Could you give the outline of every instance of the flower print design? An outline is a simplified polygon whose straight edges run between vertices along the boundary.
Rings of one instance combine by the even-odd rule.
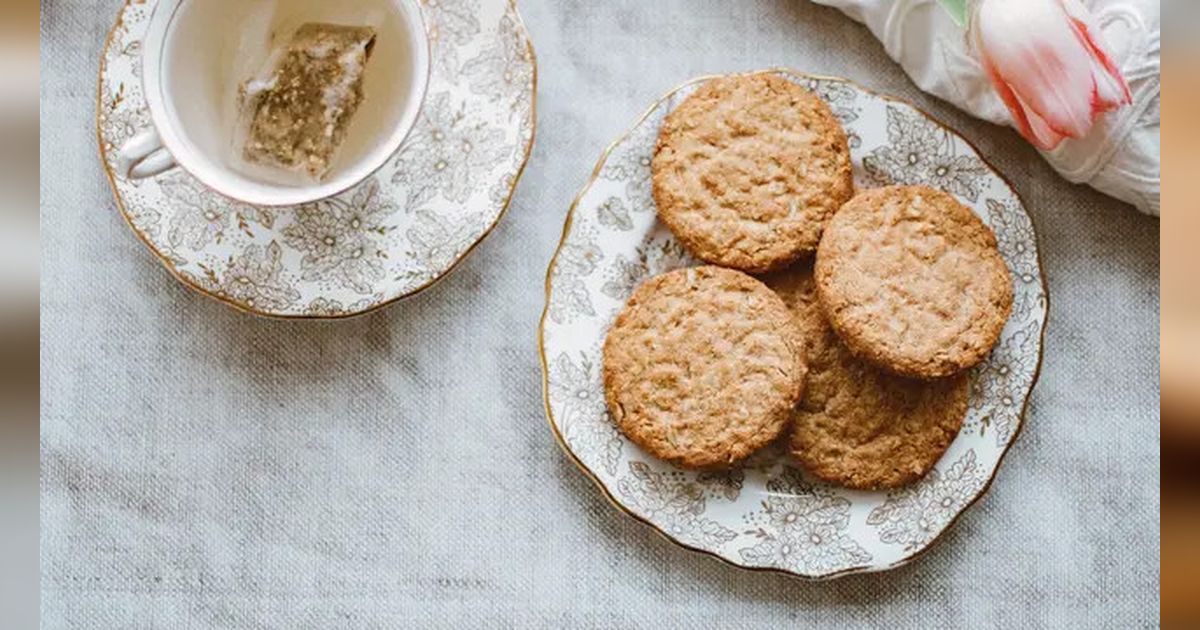
[[[710,549],[719,547],[735,539],[738,533],[704,516],[706,509],[705,493],[699,484],[689,480],[687,474],[673,469],[656,473],[646,462],[634,461],[629,463],[629,475],[621,478],[617,484],[619,494],[626,499],[634,510],[653,522],[669,535],[684,544]]]
[[[372,293],[372,283],[379,280],[385,275],[383,261],[387,257],[377,239],[389,232],[383,221],[395,210],[381,195],[377,181],[371,180],[356,190],[348,201],[343,198],[333,198],[301,206],[296,210],[295,221],[283,230],[286,244],[304,254],[301,260],[302,278],[311,281],[333,281],[360,294]]]
[[[121,47],[121,54],[131,57],[140,57],[142,54],[142,42],[139,40],[135,40]],[[140,77],[141,75],[141,64],[133,64],[133,75]]]
[[[848,128],[846,129],[848,145],[852,151],[859,149],[862,145],[862,137],[853,129]]]
[[[231,258],[221,278],[217,283],[217,294],[239,303],[253,310],[261,311],[266,310],[272,311],[286,308],[299,299],[300,295],[298,291],[281,280],[281,263],[282,251],[278,242],[273,241],[266,247],[255,245],[250,246],[239,256]]]
[[[160,189],[172,203],[168,209],[174,213],[170,218],[168,240],[172,247],[185,246],[193,250],[200,250],[210,243],[223,243],[227,235],[226,230],[234,226],[249,237],[254,238],[253,223],[270,230],[274,223],[274,213],[271,209],[257,207],[230,200],[209,189],[191,176],[181,173],[173,173],[158,180]]]
[[[207,294],[218,295],[220,281],[213,269],[203,263],[196,264],[203,273],[197,274],[172,262],[171,267],[189,285],[199,288]]]
[[[336,316],[341,315],[347,312],[345,307],[340,301],[322,297],[313,300],[306,306],[304,312],[307,315],[320,316]]]
[[[427,25],[434,74],[447,81],[453,82],[460,69],[459,60],[459,48],[468,44],[481,32],[481,25],[478,18],[480,11],[479,0],[422,0],[421,4]]]
[[[257,224],[268,230],[273,229],[275,218],[275,211],[269,208],[246,205],[247,204],[234,204],[232,208],[234,212],[234,218],[240,230],[250,237],[254,238],[254,232],[252,228],[252,224]]]
[[[601,288],[601,293],[617,301],[626,301],[636,288],[649,275],[643,252],[639,251],[639,257],[633,260],[628,260],[623,256],[618,256],[614,261],[607,274],[607,278]]]
[[[1012,311],[1010,318],[1016,321],[1024,321],[1037,314],[1045,311],[1047,307],[1046,298],[1042,285],[1039,283],[1032,286],[1017,284]]]
[[[338,215],[349,231],[356,233],[367,233],[385,235],[390,231],[390,227],[385,226],[387,219],[396,212],[397,208],[381,190],[378,180],[372,178],[355,189],[348,203],[337,199],[328,200],[324,203],[336,206]]]
[[[888,544],[903,545],[906,551],[918,549],[932,541],[979,493],[987,482],[987,477],[977,462],[975,451],[970,449],[944,472],[932,470],[917,484],[889,493],[887,500],[868,515],[867,524],[876,527],[881,541]]]
[[[149,111],[141,96],[141,60],[142,40],[133,39],[130,30],[132,19],[122,19],[112,34],[112,40],[105,52],[105,71],[101,77],[102,105],[99,120],[103,141],[103,148],[111,164],[115,168],[116,152],[128,140],[141,131],[151,126]],[[132,80],[120,80],[121,70],[129,71]],[[142,180],[128,180],[131,185],[140,186]]]
[[[446,181],[443,191],[447,198],[456,202],[466,202],[474,190],[474,183],[481,174],[487,174],[496,164],[505,162],[513,151],[512,147],[505,145],[503,131],[489,128],[483,123],[468,127],[464,121],[460,129],[460,133],[455,144],[449,145],[448,159],[454,167]]]
[[[1037,286],[1038,279],[1035,237],[1031,220],[1027,214],[1018,210],[1012,202],[988,198],[986,202],[989,222],[996,236],[998,247],[1008,265],[1019,290],[1023,286]]]
[[[533,81],[533,61],[529,45],[519,29],[517,22],[511,15],[506,14],[501,20],[496,40],[481,51],[479,55],[466,62],[461,71],[471,80],[471,90],[492,100],[511,99],[511,110],[514,114],[527,106],[531,99],[531,92],[528,88]]]
[[[345,245],[344,225],[334,213],[317,204],[309,204],[296,209],[295,222],[284,230],[287,244],[303,253],[305,266],[310,269],[326,269],[336,266],[340,251]]]
[[[519,116],[518,142],[527,145],[531,145],[535,136],[536,124],[536,119],[532,99],[535,90],[531,82],[529,89],[530,91],[530,97],[524,101],[528,102]],[[525,160],[525,156],[517,152],[519,156],[515,158],[519,164]]]
[[[721,498],[729,502],[738,501],[745,479],[745,470],[740,467],[731,470],[723,471],[702,472],[698,474],[696,481],[711,498]]]
[[[1036,360],[1035,348],[1038,337],[1039,323],[1034,321],[1004,339],[980,367],[976,378],[973,383],[974,392],[972,398],[982,398],[976,405],[989,399],[998,399],[1011,394],[1019,394],[1019,388],[1026,387],[1032,379]]]
[[[1005,337],[984,363],[976,368],[972,381],[971,405],[979,422],[994,427],[996,443],[1001,447],[1010,440],[1019,423],[1025,397],[1032,382],[1037,360],[1037,345],[1040,340],[1040,322],[1035,319],[1023,328]],[[1044,306],[1044,294],[1039,275],[1034,231],[1031,220],[1013,201],[987,198],[987,219],[995,234],[998,247],[1012,273],[1014,284],[1014,301],[1011,318],[1012,322],[1025,322]]]
[[[648,240],[645,249],[645,258],[647,269],[651,275],[656,275],[684,267],[698,264],[697,260],[687,251],[681,243],[672,237],[668,237],[669,232],[659,226]]]
[[[116,26],[112,35],[112,40],[105,54],[112,57],[106,61],[110,64],[120,61],[128,65],[128,71],[136,78],[140,79],[142,74],[141,59],[143,46],[141,40],[135,38],[131,30],[132,26],[142,18],[137,7],[127,6],[125,10],[127,12]]]
[[[593,316],[597,315],[584,279],[594,272],[604,256],[601,250],[589,237],[578,242],[570,242],[564,245],[558,255],[552,274],[552,292],[549,310],[549,314],[552,321],[559,324],[567,323],[581,316]]]
[[[837,528],[845,528],[849,522],[849,502],[845,499],[814,487],[807,487],[800,496],[795,494],[784,496],[772,495],[763,501],[764,510],[771,524],[779,531],[794,529],[808,524],[825,525]]]
[[[415,223],[405,234],[413,248],[410,254],[419,269],[418,276],[426,277],[450,266],[462,255],[474,240],[477,222],[449,217],[442,217],[429,210],[422,210],[417,213]]]
[[[1011,438],[1020,420],[1024,400],[1032,384],[1037,361],[1037,344],[1040,339],[1040,322],[1032,321],[1023,328],[1003,339],[999,345],[980,366],[976,368],[971,383],[971,407],[982,412],[990,424],[995,428],[997,446],[1003,446]]]
[[[489,199],[491,203],[497,207],[503,208],[509,203],[511,194],[514,190],[515,176],[507,175],[496,182],[489,191]]]
[[[347,306],[338,300],[324,297],[314,298],[304,309],[304,315],[328,317],[344,316],[365,311],[383,302],[384,298],[380,293],[357,301]]]
[[[599,371],[586,356],[582,356],[579,365],[575,364],[567,354],[563,353],[555,359],[553,372],[557,377],[550,382],[552,390],[560,400],[564,400],[564,410],[568,415],[567,419],[580,416],[591,417],[600,415],[605,407],[603,392]]]
[[[616,477],[623,444],[621,437],[606,410],[599,370],[593,361],[583,354],[577,365],[568,354],[562,353],[554,361],[551,372],[550,386],[556,400],[562,401],[559,419],[564,438],[574,451],[592,453],[599,458],[605,471]]]
[[[505,144],[503,131],[490,128],[483,122],[470,120],[461,106],[455,107],[451,105],[450,94],[446,92],[435,96],[423,111],[417,127],[396,158],[393,182],[406,187],[405,206],[411,210],[429,200],[439,192],[448,200],[457,203],[465,203],[474,191],[474,185],[480,176],[490,172],[495,164],[504,162],[514,148]]]
[[[121,25],[115,37],[114,48],[121,55],[127,58],[131,63],[131,70],[135,77],[141,77],[141,64],[133,61],[140,61],[143,48],[142,41],[132,37],[131,28],[132,22],[136,21],[137,17],[129,16],[133,19],[122,20]]]
[[[998,247],[1011,273],[1014,285],[1014,302],[1011,318],[1017,321],[1025,320],[1045,307],[1045,296],[1040,274],[1036,248],[1036,240],[1032,223],[1028,215],[1019,208],[1013,199],[1003,200],[986,198],[987,220],[995,234]]]
[[[233,211],[228,201],[203,187],[199,182],[184,174],[172,174],[160,181],[160,187],[171,203],[168,238],[171,247],[185,247],[199,251],[211,242],[221,243],[227,230],[232,224]]]
[[[135,229],[151,239],[158,238],[160,231],[161,213],[156,209],[148,204],[140,202],[126,203],[124,210],[130,222]]]
[[[386,251],[380,247],[378,242],[370,239],[358,239],[356,247],[348,248],[342,262],[336,268],[336,272],[333,277],[338,280],[342,286],[351,288],[359,294],[367,294],[373,291],[374,282],[384,279],[385,271],[383,260],[387,255]]]
[[[859,119],[859,110],[857,103],[858,92],[844,82],[814,79],[809,79],[804,82],[805,88],[825,101],[834,115],[842,125],[847,125]]]
[[[636,251],[636,257],[631,260],[621,256],[617,257],[607,273],[606,279],[600,290],[602,294],[619,301],[626,301],[637,286],[648,277],[692,264],[696,262],[677,240],[670,238],[659,239],[656,235],[651,235]]]
[[[395,171],[392,182],[405,187],[404,206],[409,211],[431,199],[437,192],[439,184],[435,179],[452,169],[452,163],[441,154],[449,152],[441,149],[452,143],[453,129],[457,121],[457,114],[452,107],[450,93],[444,92],[430,98],[428,103],[422,111],[410,136],[399,152],[394,163]]]
[[[971,155],[958,155],[953,134],[914,112],[906,112],[897,106],[889,105],[886,111],[889,143],[875,150],[863,158],[863,165],[873,182],[880,185],[903,184],[923,184],[946,191],[972,201],[976,200],[989,172],[981,160]]]
[[[651,162],[658,131],[665,112],[654,114],[655,121],[647,120],[634,129],[625,141],[608,156],[600,174],[602,178],[625,183],[627,196],[634,210],[649,210],[654,208],[651,192],[652,184]]]
[[[617,197],[611,197],[598,206],[596,212],[598,221],[602,225],[622,231],[629,231],[633,229],[633,223],[630,217],[629,210],[621,199]]]
[[[739,550],[741,557],[753,566],[777,568],[812,575],[827,575],[844,570],[863,566],[870,561],[872,556],[857,543],[848,537],[835,534],[830,527],[813,525],[797,530],[761,538],[757,545]]]
[[[120,101],[123,97],[125,86],[121,85],[118,94],[107,109],[106,113],[102,114],[100,122],[107,147],[111,153],[110,158],[115,161],[116,153],[128,140],[141,131],[148,128],[151,124],[148,108],[118,107]]]
[[[1006,259],[1020,259],[1033,258],[1035,254],[1034,246],[1035,238],[1032,223],[1027,214],[1019,211],[1011,201],[1003,201],[989,197],[986,201],[989,222],[995,233],[999,249],[1004,255]]]
[[[758,544],[738,550],[741,557],[756,566],[780,568],[812,575],[822,575],[862,565],[871,560],[871,555],[846,533],[850,520],[850,501],[827,488],[814,486],[806,482],[797,470],[785,467],[780,474],[767,480],[767,498],[761,502],[762,510],[748,520],[760,526],[746,533],[758,539]]]
[[[428,18],[430,30],[437,33],[437,39],[450,42],[460,46],[470,43],[474,37],[481,32],[481,26],[477,16],[480,12],[479,0],[422,0],[421,4]]]

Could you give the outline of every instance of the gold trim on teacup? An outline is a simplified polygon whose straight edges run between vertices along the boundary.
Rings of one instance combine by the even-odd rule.
[[[634,512],[618,500],[599,477],[570,448],[560,430],[550,405],[549,364],[545,352],[545,324],[548,316],[553,283],[553,272],[572,226],[575,212],[582,199],[595,183],[612,152],[621,144],[666,101],[682,90],[697,84],[726,75],[707,75],[692,79],[670,90],[645,111],[627,131],[606,147],[587,181],[573,201],[567,213],[561,237],[549,264],[544,282],[545,306],[537,330],[538,350],[542,373],[543,403],[547,420],[556,441],[567,456],[599,489],[610,504],[651,529],[667,541],[686,550],[716,559],[725,564],[744,571],[778,574],[807,581],[821,581],[849,575],[885,571],[902,566],[922,556],[950,530],[966,512],[988,492],[1006,456],[1023,429],[1030,398],[1040,376],[1044,355],[1046,330],[1049,319],[1050,299],[1042,258],[1042,250],[1037,240],[1037,230],[1023,200],[1010,180],[985,158],[976,144],[920,107],[902,98],[879,92],[842,77],[812,74],[785,68],[771,68],[744,74],[785,74],[794,78],[843,83],[883,100],[906,105],[930,121],[962,140],[975,151],[979,158],[1008,188],[1030,220],[1037,254],[1038,270],[1045,302],[1046,315],[1041,324],[1037,363],[1011,438],[1005,444],[987,481],[935,537],[911,553],[887,565],[850,568],[824,575],[812,576],[781,568],[746,566],[712,551],[682,542],[652,521]]]
[[[126,10],[133,4],[145,4],[147,0],[126,0],[107,36],[101,54],[97,83],[95,124],[100,160],[112,190],[115,201],[121,216],[132,231],[173,277],[185,286],[203,296],[248,314],[272,319],[287,320],[344,320],[371,314],[402,300],[415,296],[431,288],[450,275],[495,229],[506,215],[532,153],[537,133],[537,108],[538,64],[531,38],[517,7],[517,0],[508,0],[509,8],[516,21],[516,27],[522,36],[528,52],[532,69],[530,113],[530,136],[526,144],[524,157],[515,172],[509,192],[497,216],[482,234],[445,269],[421,286],[362,310],[350,313],[326,314],[287,314],[262,311],[230,299],[195,283],[179,272],[171,261],[160,253],[156,247],[133,223],[117,185],[116,176],[108,162],[101,120],[103,105],[103,82],[107,67],[107,55],[116,34],[123,24]],[[433,56],[431,51],[429,71],[432,75]]]

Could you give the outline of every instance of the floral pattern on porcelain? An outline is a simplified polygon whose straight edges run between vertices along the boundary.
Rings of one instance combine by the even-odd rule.
[[[756,566],[766,566],[790,571],[825,574],[850,566],[856,566],[871,561],[871,555],[847,533],[850,523],[851,500],[838,495],[832,488],[812,485],[796,469],[785,467],[778,474],[766,479],[766,498],[761,501],[762,510],[746,518],[760,527],[747,531],[758,543],[738,550],[741,557]]]
[[[996,231],[1002,255],[1014,273],[1016,305],[995,352],[973,372],[969,409],[964,428],[932,473],[914,485],[890,492],[852,492],[810,479],[778,448],[763,449],[737,470],[721,473],[683,471],[647,455],[617,431],[604,406],[600,350],[608,327],[637,285],[650,276],[697,263],[656,219],[649,189],[649,161],[662,117],[699,85],[695,81],[659,101],[603,158],[571,211],[566,233],[551,266],[541,341],[549,420],[571,454],[619,506],[679,543],[746,568],[774,570],[812,579],[897,567],[927,547],[983,492],[1017,433],[1040,359],[1047,304],[1032,225],[1019,199],[1003,178],[989,168],[968,142],[911,106],[844,81],[777,71],[827,99],[850,135],[856,183],[860,186],[918,182],[938,186],[956,195]]]
[[[979,157],[971,151],[964,152],[952,132],[937,125],[930,125],[925,117],[908,107],[897,104],[886,106],[887,142],[867,154],[863,159],[863,167],[874,185],[921,184],[941,189],[967,201],[975,202],[990,172]]]

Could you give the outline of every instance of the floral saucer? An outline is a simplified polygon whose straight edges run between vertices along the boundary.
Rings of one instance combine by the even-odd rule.
[[[805,578],[824,578],[897,567],[924,551],[987,489],[1020,428],[1025,406],[1039,371],[1048,306],[1033,225],[1015,191],[964,138],[910,104],[871,91],[843,79],[812,76],[785,70],[768,70],[804,85],[827,101],[848,131],[857,187],[871,187],[895,183],[931,185],[950,192],[974,210],[994,230],[1015,282],[1015,307],[997,348],[973,373],[969,410],[963,429],[934,470],[918,483],[894,491],[860,492],[827,485],[808,477],[778,450],[756,454],[745,467],[726,473],[699,473],[678,469],[643,452],[617,430],[606,411],[600,373],[602,343],[610,322],[642,279],[695,262],[657,219],[651,193],[650,159],[662,118],[705,79],[694,80],[665,96],[604,153],[592,176],[568,213],[563,237],[546,277],[546,305],[539,332],[546,412],[554,435],[572,459],[592,478],[615,506],[654,528],[671,541],[747,569],[776,571]]]
[[[105,46],[99,75],[97,128],[101,157],[120,211],[136,234],[181,282],[236,308],[261,315],[290,318],[338,318],[366,313],[423,290],[447,274],[494,228],[509,204],[532,147],[535,128],[536,63],[532,47],[513,0],[420,0],[431,41],[432,70],[426,103],[411,136],[385,167],[355,188],[337,197],[294,208],[258,208],[223,198],[178,169],[151,180],[130,181],[115,175],[116,148],[150,121],[141,89],[141,41],[155,3],[129,0],[123,8]]]

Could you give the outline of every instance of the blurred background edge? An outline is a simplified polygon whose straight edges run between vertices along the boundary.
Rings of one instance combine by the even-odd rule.
[[[1161,135],[1163,176],[1174,183],[1163,188],[1164,221],[1168,224],[1161,230],[1161,290],[1160,367],[1162,435],[1160,573],[1161,618],[1165,627],[1196,627],[1200,622],[1200,598],[1195,598],[1195,585],[1200,582],[1200,541],[1194,534],[1200,531],[1200,479],[1196,464],[1200,459],[1200,296],[1195,272],[1200,265],[1200,249],[1190,240],[1200,232],[1200,217],[1195,208],[1187,209],[1200,194],[1200,186],[1195,177],[1200,161],[1196,149],[1200,144],[1200,120],[1192,116],[1193,97],[1200,97],[1200,43],[1194,38],[1200,23],[1200,3],[1167,0],[1162,7],[1170,15],[1164,20],[1167,42],[1163,66],[1164,83],[1171,82],[1163,91],[1162,105],[1163,117],[1173,120],[1170,134]]]
[[[38,331],[38,250],[39,86],[39,6],[30,0],[0,0],[0,74],[6,81],[0,93],[0,207],[0,346],[4,359],[0,364],[0,505],[0,609],[4,615],[3,627],[37,628],[38,610],[38,394],[39,356]]]
[[[31,0],[0,0],[0,76],[6,81],[0,92],[0,207],[0,346],[4,360],[0,362],[0,506],[0,607],[4,620],[0,625],[7,628],[37,628],[39,596],[38,563],[38,434],[39,324],[38,307],[39,265],[38,174],[39,164],[39,5]]]

